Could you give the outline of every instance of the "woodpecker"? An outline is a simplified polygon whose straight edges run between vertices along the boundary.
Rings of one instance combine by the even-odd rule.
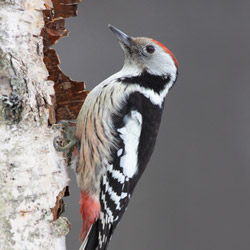
[[[80,211],[83,223],[80,237],[83,241],[81,250],[106,250],[112,235],[127,207],[135,187],[144,171],[153,151],[161,120],[165,97],[176,81],[178,70],[178,63],[174,55],[163,45],[156,40],[144,37],[130,37],[115,27],[108,25],[118,40],[125,55],[124,65],[120,71],[103,81],[92,90],[87,97],[78,115],[76,129],[76,136],[80,142],[79,157],[75,168],[78,184],[80,188]]]

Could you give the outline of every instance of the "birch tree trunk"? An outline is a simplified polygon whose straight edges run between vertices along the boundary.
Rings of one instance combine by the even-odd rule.
[[[59,250],[65,249],[65,236],[69,230],[70,224],[66,218],[60,217],[61,199],[64,195],[69,181],[66,169],[66,164],[62,154],[55,151],[53,144],[53,138],[59,134],[59,130],[48,125],[55,122],[55,98],[54,81],[48,80],[49,74],[44,61],[44,39],[40,34],[45,25],[44,18],[44,9],[51,10],[54,14],[53,5],[59,0],[2,0],[0,4],[0,249],[30,250],[34,249]]]

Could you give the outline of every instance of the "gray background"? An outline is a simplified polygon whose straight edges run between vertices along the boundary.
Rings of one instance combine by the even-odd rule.
[[[60,41],[56,47],[62,62],[61,66],[64,72],[76,80],[85,80],[87,89],[91,89],[103,80],[120,69],[123,62],[122,52],[114,36],[106,26],[110,23],[132,36],[145,36],[152,37],[167,46],[176,56],[180,65],[179,77],[176,84],[167,97],[160,132],[154,153],[144,175],[138,184],[128,209],[115,233],[110,246],[109,250],[153,250],[250,250],[250,244],[250,85],[250,1],[242,1],[218,0],[214,1],[172,0],[85,0],[79,7],[79,17],[67,20],[67,27],[71,32],[70,37]],[[76,187],[74,175],[71,171],[71,197],[65,199],[67,206],[66,214],[72,222],[72,230],[67,238],[68,250],[77,250],[80,244],[78,239],[81,225],[78,202],[80,193]]]

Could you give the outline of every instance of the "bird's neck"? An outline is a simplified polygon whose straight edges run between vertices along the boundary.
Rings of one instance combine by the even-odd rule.
[[[139,86],[149,90],[152,90],[158,94],[160,94],[166,88],[168,84],[172,84],[171,81],[172,80],[170,75],[154,75],[149,73],[145,70],[143,71],[142,71],[137,74],[127,74],[127,71],[125,74],[121,74],[121,77],[118,78],[118,82],[119,81],[127,85],[139,85]]]

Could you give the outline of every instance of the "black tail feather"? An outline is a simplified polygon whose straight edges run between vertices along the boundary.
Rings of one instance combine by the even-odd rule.
[[[87,236],[86,235],[87,239],[86,238],[87,242],[85,248],[81,248],[81,250],[96,250],[98,245],[98,219],[93,225],[91,228],[91,230]],[[84,245],[84,242],[83,243]]]
[[[81,247],[80,250],[107,250],[107,249],[113,233],[113,229],[114,229],[112,224],[107,224],[104,226],[104,230],[103,231],[103,226],[99,218],[92,226]],[[99,234],[104,235],[105,235],[104,240],[103,242],[99,242]]]

